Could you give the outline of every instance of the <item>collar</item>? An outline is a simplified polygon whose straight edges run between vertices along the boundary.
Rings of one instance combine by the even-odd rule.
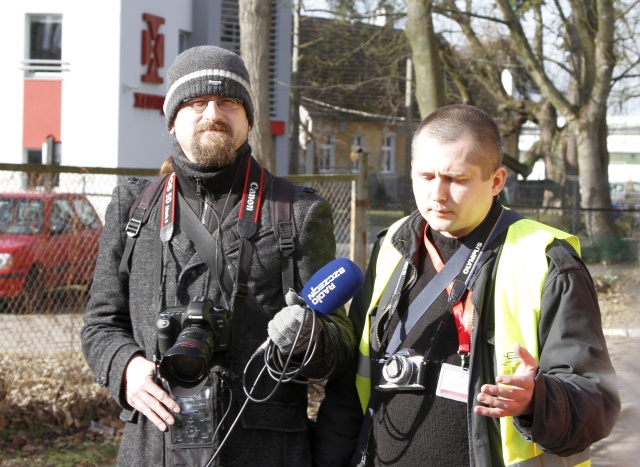
[[[198,182],[204,187],[208,195],[213,196],[214,199],[225,196],[229,193],[242,193],[244,179],[240,173],[246,165],[247,159],[251,157],[251,148],[247,141],[236,152],[237,156],[235,162],[231,165],[222,168],[216,169],[191,162],[183,155],[174,155],[171,162],[174,170],[179,180],[179,186],[186,196],[195,195]]]
[[[495,225],[502,211],[502,207],[497,197],[495,196],[491,207],[485,218],[475,229],[465,236],[461,237],[448,237],[432,229],[426,224],[424,231],[424,237],[428,236],[432,243],[440,254],[447,260],[452,256],[459,247],[465,240],[467,238],[479,230],[487,223],[491,225]]]
[[[394,247],[404,258],[417,268],[419,263],[419,253],[424,241],[425,230],[427,223],[418,210],[415,210],[401,227],[396,232],[391,240]],[[496,196],[488,213],[481,225],[487,222],[491,222],[495,223],[500,215],[502,208],[497,195]],[[447,241],[460,242],[467,237],[452,240],[449,238],[442,236]],[[438,239],[435,238],[436,245],[440,247]],[[469,234],[470,236],[479,226]]]

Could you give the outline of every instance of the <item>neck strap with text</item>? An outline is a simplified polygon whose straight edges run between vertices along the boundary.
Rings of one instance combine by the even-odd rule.
[[[453,303],[458,302],[466,289],[487,246],[496,237],[513,223],[522,218],[520,214],[514,211],[502,209],[496,222],[483,222],[476,232],[464,241],[460,247],[452,257],[411,303],[407,312],[403,314],[390,339],[385,352],[388,356],[395,353],[410,331],[444,289],[455,279],[456,283],[452,284],[449,296],[451,302],[453,293],[458,294]],[[462,284],[461,290],[457,283]]]

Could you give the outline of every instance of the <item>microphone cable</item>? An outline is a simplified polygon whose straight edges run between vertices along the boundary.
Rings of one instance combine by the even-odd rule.
[[[294,353],[302,334],[303,324],[299,328],[291,346],[292,350],[289,354],[283,354],[276,344],[269,338],[256,350],[247,363],[243,372],[242,385],[246,396],[255,403],[265,402],[271,399],[282,383],[293,383],[307,385],[317,384],[329,378],[338,363],[335,358],[326,376],[311,380],[302,374],[305,368],[313,362],[313,358],[317,354],[319,347],[318,337],[320,333],[316,331],[320,322],[315,312],[308,307],[305,307],[302,323],[306,322],[307,317],[310,312],[312,323],[307,347],[299,362]],[[262,352],[264,364],[263,368],[276,383],[270,393],[262,398],[253,397],[250,391],[247,391],[247,384],[246,380],[249,367]]]
[[[240,409],[238,413],[221,442],[205,467],[210,467],[212,463],[216,458],[219,454],[234,428],[237,423],[240,419],[242,414],[247,406],[250,400],[251,399],[247,398]],[[249,392],[252,392],[255,388],[258,382],[264,373],[266,368],[263,368],[259,373],[256,378],[254,382],[252,387]],[[232,397],[229,402],[229,406],[218,426],[214,434],[214,438],[218,430],[222,425],[223,420],[224,420],[229,412],[231,405]],[[243,378],[243,390],[244,388],[244,376]],[[246,394],[246,388],[245,391]]]
[[[271,399],[282,383],[288,382],[309,385],[318,383],[328,378],[336,367],[337,359],[333,363],[331,369],[325,377],[311,381],[298,378],[305,366],[311,362],[318,346],[316,335],[316,329],[318,325],[318,318],[311,308],[305,307],[305,312],[302,323],[306,321],[308,312],[312,315],[312,324],[307,348],[300,363],[292,363],[293,351],[285,356],[271,339],[267,339],[252,355],[245,366],[242,378],[242,386],[246,399],[243,404],[220,444],[205,467],[210,467],[220,452],[250,401],[256,403],[262,403]],[[276,383],[274,387],[266,397],[260,399],[251,395],[266,372]],[[264,365],[260,370],[251,387],[247,389],[247,376],[250,365],[263,352]],[[292,343],[292,349],[295,349],[302,333],[303,326],[301,324]],[[215,436],[229,412],[231,405],[231,400],[229,406],[215,432]]]
[[[249,402],[259,403],[268,401],[273,395],[278,388],[281,382],[287,382],[296,376],[301,370],[301,368],[294,371],[290,371],[287,379],[285,379],[285,371],[281,372],[276,384],[273,389],[266,398],[261,399],[255,398],[251,395],[256,387],[259,381],[266,372],[273,378],[275,378],[267,364],[267,360],[277,353],[281,357],[283,357],[276,345],[269,338],[265,343],[260,346],[252,355],[247,363],[243,372],[242,383],[243,390],[247,398],[244,402],[221,442],[205,467],[210,467],[221,451],[237,423],[240,419]],[[256,377],[250,389],[247,389],[247,377],[248,369],[251,364],[260,354],[264,350],[265,354],[265,364]],[[302,322],[306,321],[307,313],[313,313],[313,318],[311,333],[311,337],[315,335],[316,320],[315,313],[306,307]],[[218,432],[232,405],[230,400],[228,408],[214,433],[214,437]],[[292,346],[294,349],[299,339],[303,326],[301,326],[298,330]],[[291,357],[291,353],[286,360],[284,368],[288,367]],[[305,358],[302,360],[307,360],[307,355],[311,346],[311,339],[310,344],[305,353]],[[266,356],[269,351],[269,357]]]

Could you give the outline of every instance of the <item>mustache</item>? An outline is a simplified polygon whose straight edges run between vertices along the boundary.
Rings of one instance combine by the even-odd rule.
[[[195,132],[196,134],[205,132],[206,131],[216,131],[231,132],[230,126],[223,122],[203,122],[197,126]]]

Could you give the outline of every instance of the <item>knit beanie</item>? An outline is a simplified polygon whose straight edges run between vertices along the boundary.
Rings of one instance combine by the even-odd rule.
[[[236,98],[241,100],[245,110],[249,125],[253,126],[253,105],[249,74],[240,56],[223,48],[208,45],[191,48],[179,54],[167,72],[167,92],[163,106],[168,130],[172,127],[177,111],[185,100],[205,95],[213,95]]]

